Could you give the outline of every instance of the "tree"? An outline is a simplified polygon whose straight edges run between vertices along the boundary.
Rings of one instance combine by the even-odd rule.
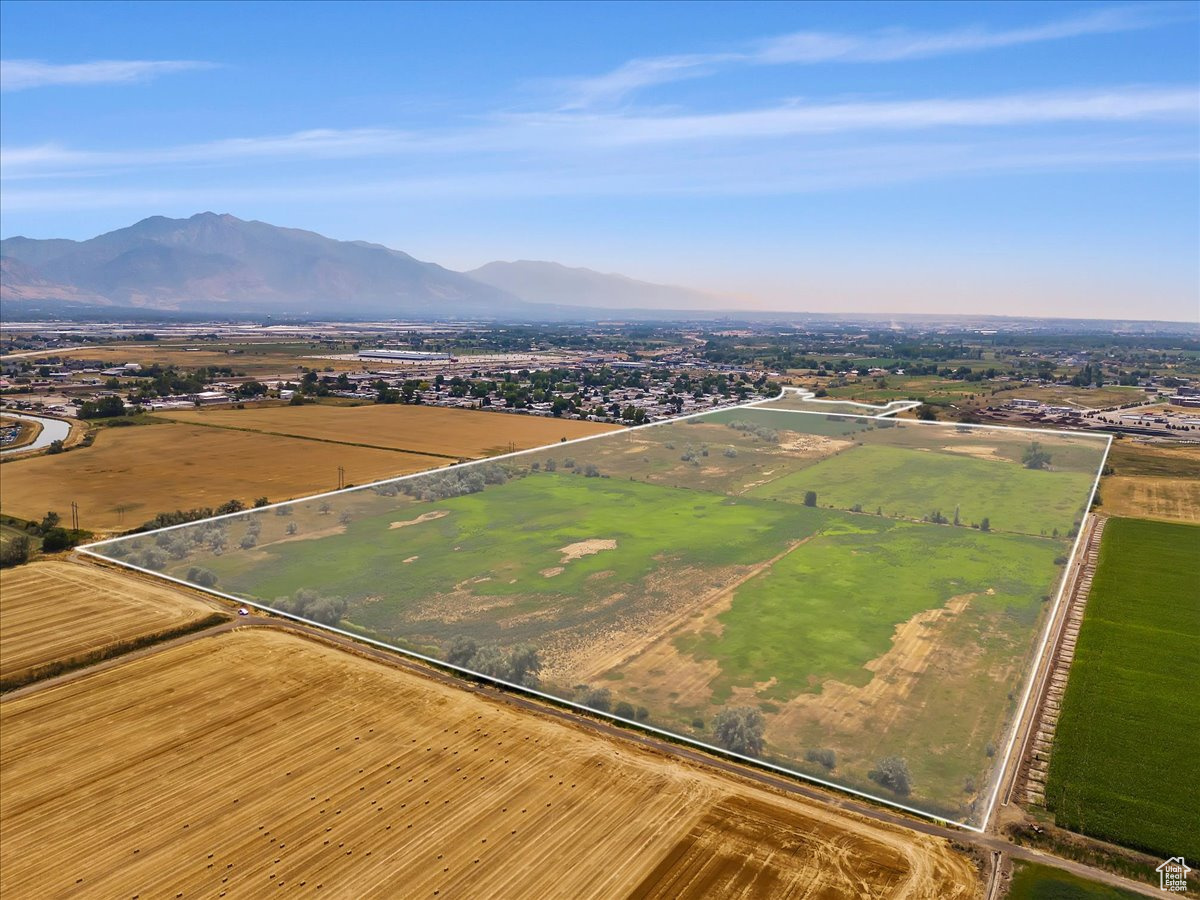
[[[986,532],[990,531],[990,519],[987,517],[983,517],[981,521],[979,527],[981,531]]]
[[[74,545],[75,541],[71,533],[67,529],[57,526],[51,528],[43,535],[42,548],[45,552],[56,552],[68,549]]]
[[[59,439],[53,441],[48,445],[47,454],[52,455],[58,454],[64,452],[65,449],[63,440]]]
[[[118,396],[107,396],[93,401],[85,401],[81,404],[78,414],[79,419],[107,418],[125,415],[124,401]]]
[[[31,545],[30,539],[26,536],[20,535],[5,543],[0,546],[0,567],[9,567],[23,564],[28,561]]]
[[[186,580],[201,587],[213,587],[217,582],[217,576],[209,570],[199,567],[194,566],[189,568],[186,576]]]
[[[870,779],[900,796],[905,796],[909,794],[911,789],[911,776],[904,758],[892,756],[879,760],[874,769],[867,774]]]
[[[54,511],[48,511],[38,527],[41,532],[44,533],[57,526],[61,520],[59,514]]]
[[[732,752],[747,755],[759,755],[763,749],[763,732],[766,724],[762,714],[756,707],[742,706],[722,710],[714,720],[714,734],[721,745]]]
[[[1033,441],[1027,449],[1023,452],[1022,461],[1023,465],[1028,469],[1033,469],[1038,470],[1048,468],[1051,458],[1050,454],[1043,449],[1039,442]]]
[[[454,665],[466,666],[476,654],[477,648],[476,642],[469,638],[460,635],[453,639],[446,650],[446,661]]]
[[[805,492],[803,504],[808,507],[815,507],[817,503],[817,495],[815,491],[810,490]]]
[[[922,403],[916,410],[917,419],[924,421],[934,421],[938,419],[937,408],[927,403]]]

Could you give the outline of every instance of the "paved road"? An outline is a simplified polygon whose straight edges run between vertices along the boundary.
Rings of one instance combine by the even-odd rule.
[[[169,648],[243,627],[272,627],[307,636],[364,656],[494,700],[577,726],[714,769],[790,795],[794,795],[865,818],[974,847],[991,857],[993,873],[1003,854],[1013,859],[1047,863],[1091,880],[1154,897],[1162,895],[1157,889],[1074,861],[1057,858],[1036,849],[1019,846],[998,835],[979,833],[942,825],[865,803],[798,780],[775,774],[603,720],[511,691],[480,683],[474,683],[395,652],[378,648],[316,627],[262,615],[250,615],[154,645],[81,669],[28,685],[5,694],[5,702],[135,660]],[[987,889],[992,890],[998,878],[989,872]]]

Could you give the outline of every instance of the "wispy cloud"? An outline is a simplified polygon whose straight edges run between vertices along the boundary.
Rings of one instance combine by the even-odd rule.
[[[139,82],[175,72],[215,67],[213,63],[184,60],[104,60],[80,63],[56,64],[37,60],[16,59],[0,61],[0,90],[10,92],[50,86],[84,86]]]
[[[549,157],[614,153],[631,148],[692,143],[701,151],[709,151],[715,143],[748,148],[768,141],[871,132],[910,132],[1057,125],[1141,123],[1195,123],[1200,115],[1200,93],[1194,87],[1131,87],[1068,92],[1027,92],[968,98],[809,103],[791,102],[759,109],[707,114],[652,114],[561,112],[497,116],[472,127],[418,132],[387,128],[325,129],[126,151],[86,151],[55,144],[0,148],[0,162],[5,180],[91,174],[127,167],[219,165],[241,163],[364,158],[476,157],[487,154],[544,160]]]
[[[1181,20],[1181,10],[1154,4],[1108,8],[1027,27],[1008,29],[973,27],[937,32],[920,32],[903,29],[887,29],[862,34],[802,31],[769,38],[719,52],[650,57],[632,60],[603,75],[579,79],[565,83],[564,109],[581,109],[622,100],[643,88],[708,75],[726,66],[786,65],[832,63],[873,63],[906,61],[1149,28]]]
[[[1200,111],[1200,92],[1193,88],[1133,87],[1103,90],[1006,94],[974,98],[826,103],[793,102],[761,109],[707,114],[652,115],[605,114],[601,115],[553,114],[520,117],[527,125],[579,134],[598,144],[641,144],[676,141],[731,140],[869,131],[914,131],[940,127],[951,128],[1143,121],[1194,121]]]

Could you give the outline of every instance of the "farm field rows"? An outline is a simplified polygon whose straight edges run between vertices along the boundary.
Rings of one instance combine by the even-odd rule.
[[[865,420],[754,407],[733,410],[428,475],[94,547],[102,556],[186,579],[194,568],[219,590],[320,623],[335,624],[500,680],[536,686],[552,695],[953,820],[977,823],[986,811],[994,770],[1044,620],[1107,442],[1051,433],[1038,438],[1049,464],[1023,467],[1028,434]],[[820,486],[814,503],[791,483],[807,473],[839,467],[858,473],[862,489],[835,509]],[[932,517],[937,503],[948,514],[982,497],[984,505],[970,515],[996,515],[997,526]],[[897,462],[927,467],[928,476],[903,496],[891,474]],[[751,724],[739,734],[730,722],[739,718]]]
[[[1196,561],[1200,558],[1200,526],[1115,518],[1106,524],[1097,573],[1091,588],[1052,751],[1046,801],[1060,826],[1162,856],[1200,857],[1195,815],[1200,806],[1200,745],[1196,740],[1195,722],[1200,718],[1200,695],[1195,688],[1200,676],[1200,597],[1195,588]]]
[[[830,811],[820,804],[782,796],[668,757],[285,632],[255,627],[202,638],[0,704],[0,749],[7,763],[0,775],[0,887],[5,897],[256,895],[296,890],[342,896],[630,896],[669,897],[795,895],[830,897],[967,898],[979,894],[975,867],[942,841]]]
[[[414,405],[385,404],[350,407],[336,407],[323,405],[287,406],[263,408],[202,410],[161,413],[159,417],[194,425],[211,425],[453,457],[478,458],[612,431],[620,427],[584,421]]]
[[[0,481],[0,507],[6,514],[38,521],[48,510],[67,511],[72,501],[79,503],[81,526],[93,530],[128,529],[152,518],[160,512],[219,505],[233,498],[248,504],[261,495],[278,500],[337,488],[337,466],[344,466],[348,483],[361,483],[446,465],[446,459],[262,434],[171,423],[99,430],[93,446],[57,455],[46,455],[5,463]]]
[[[160,583],[130,578],[127,574],[109,571],[90,565],[59,561],[45,561],[0,571],[0,681],[19,680],[33,670],[51,663],[66,663],[101,651],[110,646],[187,626],[213,614],[214,608],[201,600]]]

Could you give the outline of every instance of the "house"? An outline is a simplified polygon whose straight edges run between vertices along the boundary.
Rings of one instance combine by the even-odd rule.
[[[1185,864],[1184,857],[1171,857],[1159,865],[1156,870],[1160,875],[1160,888],[1165,891],[1182,893],[1187,891],[1187,876],[1192,869]]]

